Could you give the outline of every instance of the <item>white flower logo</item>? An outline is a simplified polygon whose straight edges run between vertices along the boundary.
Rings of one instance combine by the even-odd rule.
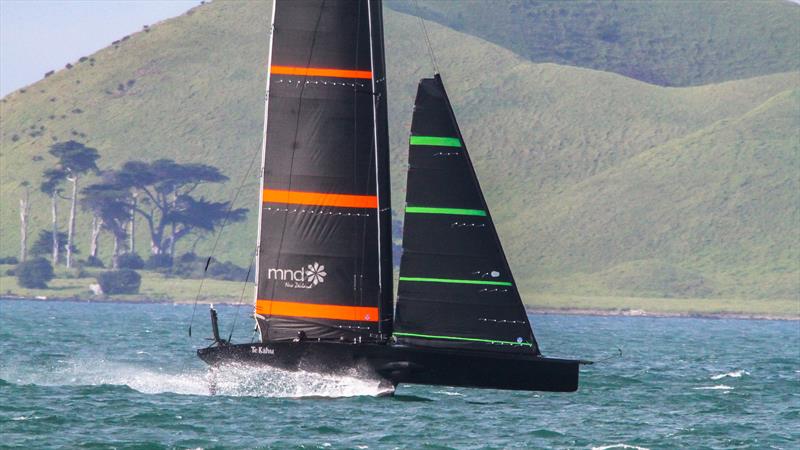
[[[327,274],[325,271],[325,265],[320,265],[317,261],[312,264],[308,264],[306,271],[306,275],[309,281],[311,281],[314,286],[324,282],[324,278]]]

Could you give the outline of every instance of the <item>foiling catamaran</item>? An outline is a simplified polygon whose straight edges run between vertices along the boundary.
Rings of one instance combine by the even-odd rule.
[[[257,246],[255,317],[260,335],[260,343],[233,344],[218,337],[215,312],[212,307],[213,345],[197,351],[200,358],[213,366],[234,362],[324,373],[349,373],[360,370],[395,386],[404,383],[541,391],[576,391],[580,361],[542,357],[440,76],[422,79],[418,86],[411,129],[403,246],[396,309],[393,294],[387,103],[381,0],[274,0],[262,160],[262,189]]]

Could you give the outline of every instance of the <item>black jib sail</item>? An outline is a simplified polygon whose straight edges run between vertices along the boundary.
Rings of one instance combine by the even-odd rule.
[[[438,74],[434,78],[422,79],[418,87],[411,128],[408,179],[403,244],[394,335],[399,342],[422,346],[527,352],[539,353],[536,342],[461,134],[441,79]]]
[[[263,169],[262,206],[259,227],[256,316],[263,342],[293,339],[385,340],[392,332],[392,283],[386,90],[381,5],[378,0],[275,0],[268,87]]]

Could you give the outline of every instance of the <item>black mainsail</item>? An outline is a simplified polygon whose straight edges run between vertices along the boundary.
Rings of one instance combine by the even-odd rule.
[[[450,348],[483,349],[538,353],[538,348],[522,302],[507,261],[441,78],[438,74],[420,81],[415,102],[411,129],[406,206],[395,325],[397,341],[414,345]]]
[[[386,89],[381,4],[380,0],[275,0],[269,73],[263,161],[262,207],[259,228],[256,316],[263,342],[301,338],[384,341],[392,332],[392,277]]]

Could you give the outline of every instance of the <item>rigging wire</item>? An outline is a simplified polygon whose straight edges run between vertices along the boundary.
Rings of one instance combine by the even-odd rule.
[[[192,314],[188,330],[189,337],[192,337],[192,332],[193,320],[196,314],[196,310],[198,301],[203,288],[204,283],[211,260],[216,251],[222,233],[229,220],[230,214],[245,184],[249,178],[250,174],[255,163],[256,157],[260,155],[261,151],[261,146],[259,146],[257,151],[253,153],[249,166],[230,203],[224,219],[216,236],[210,255],[207,259],[201,280],[194,300]],[[251,268],[252,266],[252,257],[251,259]],[[247,282],[245,279],[245,286]],[[249,269],[248,276],[249,278]]]
[[[623,353],[622,348],[618,347],[616,352],[598,360],[591,361],[581,360],[580,362],[581,364],[590,365],[597,363],[601,363],[615,358],[621,358],[623,357]]]
[[[428,54],[431,60],[432,65],[434,70],[434,74],[440,74],[436,58],[431,43],[425,22],[422,17],[421,10],[418,0],[414,0],[415,8],[416,6],[417,16],[425,38]]]
[[[248,281],[254,265],[255,257],[255,248],[251,253],[250,264],[246,275],[243,284],[241,294],[236,306],[236,311],[233,323],[232,323],[228,339],[229,344],[231,342],[232,336],[238,321],[240,308],[242,304],[247,286]]]

